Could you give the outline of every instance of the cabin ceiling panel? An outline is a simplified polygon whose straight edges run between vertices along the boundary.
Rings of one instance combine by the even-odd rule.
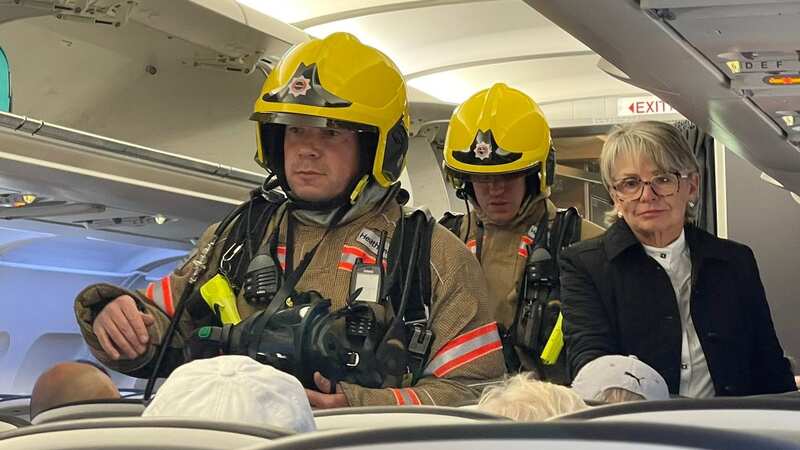
[[[369,44],[382,50],[392,57],[406,75],[443,66],[468,61],[524,54],[553,53],[581,50],[588,50],[584,45],[553,25],[534,10],[518,0],[504,0],[490,2],[449,5],[379,14],[334,22],[306,29],[310,34],[321,37],[326,36],[336,31],[350,31]],[[409,23],[414,23],[413,32],[409,32]]]
[[[288,23],[295,23],[323,16],[370,8],[380,7],[392,5],[419,4],[419,0],[337,0],[333,1],[327,0],[238,0],[239,3],[258,10],[263,13]]]
[[[519,0],[498,0],[481,2],[463,2],[374,14],[322,24],[304,30],[315,36],[323,37],[337,31],[351,32],[368,44],[380,49],[392,58],[410,81],[409,86],[440,101],[460,102],[473,93],[503,80],[515,87],[523,88],[538,101],[553,101],[588,96],[642,93],[639,89],[630,87],[610,78],[596,67],[596,59],[586,46],[552,23],[531,7]],[[558,72],[566,74],[558,79],[552,75]],[[551,83],[550,88],[544,88],[541,83]],[[513,65],[513,75],[506,73]],[[588,56],[583,59],[575,56]]]
[[[504,82],[525,92],[540,103],[556,102],[565,99],[573,99],[611,95],[624,95],[641,93],[641,90],[604,74],[600,76],[594,72],[598,58],[596,55],[561,58],[545,59],[466,68],[417,78],[410,81],[410,85],[437,97],[444,102],[460,103],[476,91],[489,87],[493,82]]]

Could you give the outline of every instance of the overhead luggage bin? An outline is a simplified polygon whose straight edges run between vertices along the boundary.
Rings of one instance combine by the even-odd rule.
[[[484,421],[507,421],[508,419],[472,409],[428,406],[391,406],[389,407],[350,407],[315,411],[315,420],[318,430],[351,429],[366,429],[373,430],[377,428],[405,426],[422,426],[473,423]]]
[[[682,450],[691,449],[762,450],[799,449],[798,445],[778,440],[735,432],[695,427],[642,423],[483,423],[467,425],[422,426],[378,429],[367,433],[361,430],[302,434],[251,447],[246,450],[404,450],[437,449],[480,450],[492,449],[515,450],[634,450]]]
[[[603,8],[588,8],[584,2],[573,0],[558,1],[526,0],[531,6],[603,57],[615,70],[608,70],[609,74],[652,93],[675,108],[684,116],[735,153],[779,181],[791,191],[800,192],[800,127],[781,118],[800,112],[800,90],[789,82],[800,81],[796,25],[800,10],[800,4],[791,1],[735,0],[714,1],[661,0],[608,2]],[[728,63],[739,62],[741,71],[734,72]],[[777,75],[774,86],[764,81]]]

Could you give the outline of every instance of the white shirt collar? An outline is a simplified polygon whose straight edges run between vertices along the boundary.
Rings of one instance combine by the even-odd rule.
[[[662,248],[645,245],[643,244],[646,253],[657,261],[663,266],[667,267],[671,267],[686,250],[687,248],[684,231],[682,229],[681,233],[677,239],[667,246]]]

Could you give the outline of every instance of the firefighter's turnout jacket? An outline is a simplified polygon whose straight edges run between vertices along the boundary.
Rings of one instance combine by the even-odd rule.
[[[544,214],[547,214],[550,224],[555,220],[557,209],[545,193],[535,197],[528,197],[510,223],[502,225],[495,224],[479,208],[475,208],[470,214],[461,221],[459,236],[473,254],[477,251],[477,240],[479,233],[479,223],[483,228],[483,238],[480,253],[480,263],[487,278],[491,307],[495,318],[502,329],[507,330],[514,323],[523,273],[527,262],[529,248],[533,244],[537,226],[541,223]],[[597,236],[605,232],[602,228],[586,220],[581,220],[581,240]],[[533,368],[528,355],[519,354],[523,367],[529,370]]]
[[[477,399],[480,390],[469,386],[500,378],[505,372],[501,343],[489,304],[486,284],[479,264],[458,238],[436,223],[433,230],[430,254],[431,292],[430,327],[434,334],[434,340],[424,374],[415,385],[372,389],[342,382],[340,386],[351,406],[382,405],[453,405]],[[88,287],[78,294],[75,303],[75,311],[82,333],[96,358],[109,367],[132,376],[147,377],[152,371],[158,344],[164,335],[190,274],[192,256],[171,274],[139,291],[132,291],[108,284],[96,284]],[[374,236],[387,231],[389,242],[404,208],[388,193],[385,198],[364,214],[342,222],[328,233],[296,287],[297,292],[315,290],[332,302],[332,311],[345,306],[354,262],[359,258],[366,263],[375,263],[376,253]],[[122,294],[132,295],[141,309],[155,317],[156,323],[149,327],[150,343],[145,355],[132,360],[112,360],[102,349],[92,328],[93,320],[107,303]],[[300,211],[291,211],[297,221],[294,231],[293,255],[286,255],[286,221],[281,221],[277,254],[280,264],[284,267],[286,258],[292,258],[293,268],[324,234],[325,227],[304,219]],[[201,325],[184,313],[172,345],[180,348],[191,331]],[[200,286],[216,274],[223,249],[219,244],[210,257],[208,267],[195,285]],[[243,320],[256,311],[240,294],[236,303]],[[201,250],[214,234],[215,224],[204,233],[197,245]],[[280,217],[287,205],[283,204],[274,215]],[[275,225],[271,220],[266,236]],[[497,283],[493,281],[493,291],[498,292]],[[267,242],[266,237],[261,244],[263,249]]]

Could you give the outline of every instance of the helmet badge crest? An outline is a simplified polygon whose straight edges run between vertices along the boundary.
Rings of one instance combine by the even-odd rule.
[[[301,74],[298,76],[293,78],[289,84],[289,93],[295,98],[299,96],[305,96],[311,88],[311,80],[310,80]]]
[[[475,145],[474,152],[476,157],[480,160],[484,160],[490,157],[492,152],[492,147],[490,143],[484,142],[479,142]]]

